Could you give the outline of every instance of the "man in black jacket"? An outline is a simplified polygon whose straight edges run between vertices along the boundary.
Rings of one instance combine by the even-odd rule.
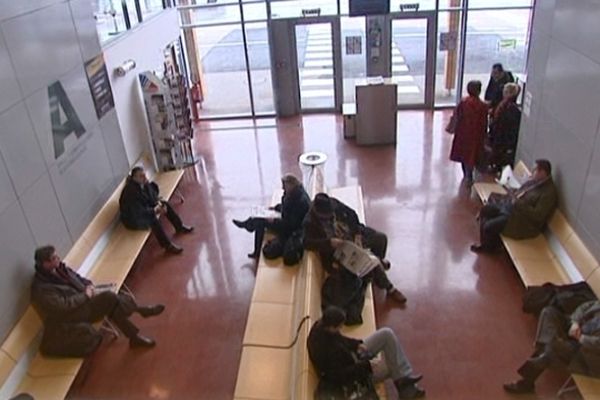
[[[419,398],[425,396],[425,391],[416,385],[422,376],[412,376],[413,370],[394,332],[388,328],[381,328],[363,340],[359,340],[346,337],[341,334],[340,330],[345,320],[345,313],[337,307],[329,307],[324,311],[321,319],[315,323],[311,329],[307,343],[309,356],[320,377],[319,385],[317,390],[318,395],[329,396],[338,399],[349,399],[358,386],[363,388],[363,398],[378,398],[372,388],[374,382],[380,382],[388,378],[392,379],[400,399],[410,399]],[[374,360],[379,353],[383,353],[383,360]]]
[[[384,269],[390,269],[390,263],[385,258],[387,247],[387,236],[383,233],[366,226],[360,222],[355,211],[340,201],[324,193],[320,193],[315,196],[313,204],[304,222],[304,245],[306,249],[319,252],[323,268],[330,274],[337,274],[339,267],[334,259],[335,248],[345,240],[353,241],[368,249],[381,260],[381,265],[373,269],[365,278],[372,279],[375,285],[380,288],[386,290],[387,296],[401,304],[407,303],[406,297],[390,282]]]
[[[122,222],[127,228],[137,230],[143,230],[151,228],[160,245],[170,253],[177,254],[182,252],[182,248],[174,244],[168,237],[159,220],[159,215],[165,215],[175,229],[177,233],[189,233],[193,231],[193,227],[185,226],[181,219],[168,202],[159,196],[159,189],[157,184],[153,182],[149,182],[143,168],[138,166],[133,168],[122,191],[119,201],[120,209],[120,218]]]
[[[497,63],[492,66],[492,69],[489,82],[486,90],[484,99],[490,104],[490,108],[493,110],[499,105],[503,98],[503,91],[504,85],[515,81],[513,74],[509,71],[504,70],[502,63]]]
[[[165,307],[159,304],[152,306],[138,306],[131,296],[97,288],[91,281],[81,276],[61,262],[53,246],[44,246],[35,250],[35,266],[36,272],[31,289],[32,304],[41,316],[45,327],[40,350],[45,354],[52,356],[81,357],[93,352],[100,344],[102,337],[93,327],[93,323],[108,317],[129,340],[131,347],[154,347],[155,341],[140,334],[138,329],[129,319],[132,313],[137,313],[145,318],[161,314]]]
[[[551,306],[545,307],[540,314],[533,355],[521,366],[518,371],[522,378],[515,382],[504,385],[504,389],[509,393],[520,394],[534,392],[534,382],[549,367],[565,368],[574,373],[600,378],[600,301],[595,300],[581,304],[570,316],[566,316],[557,309]]]
[[[272,231],[276,234],[277,238],[266,245],[262,252],[266,258],[273,259],[282,256],[286,265],[292,265],[299,261],[298,257],[294,255],[301,249],[296,249],[294,237],[301,234],[302,226],[303,221],[310,207],[310,199],[300,181],[293,174],[287,174],[282,177],[282,184],[284,192],[280,203],[272,209],[281,213],[281,218],[269,218],[251,217],[244,221],[232,220],[237,227],[242,228],[255,233],[254,240],[254,251],[247,256],[251,258],[258,258],[259,256],[266,228]]]

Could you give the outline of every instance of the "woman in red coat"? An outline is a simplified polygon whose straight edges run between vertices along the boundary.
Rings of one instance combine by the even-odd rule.
[[[450,160],[461,163],[465,181],[467,184],[471,184],[473,180],[473,170],[483,154],[484,148],[484,143],[487,127],[488,106],[479,98],[482,85],[480,81],[470,81],[467,86],[467,91],[469,95],[460,102],[455,111],[456,120],[456,124],[454,137],[450,156]]]

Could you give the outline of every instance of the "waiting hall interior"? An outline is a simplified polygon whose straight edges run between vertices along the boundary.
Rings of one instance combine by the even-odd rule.
[[[600,399],[600,214],[595,207],[600,199],[600,7],[599,0],[0,0],[0,314],[0,399],[309,400],[431,399],[435,400]]]

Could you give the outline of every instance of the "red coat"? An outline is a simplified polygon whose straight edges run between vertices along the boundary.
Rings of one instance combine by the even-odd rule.
[[[482,101],[478,97],[468,96],[461,101],[456,110],[458,117],[450,156],[450,160],[467,164],[469,166],[475,166],[481,158],[484,148],[484,142],[487,126],[488,105]]]

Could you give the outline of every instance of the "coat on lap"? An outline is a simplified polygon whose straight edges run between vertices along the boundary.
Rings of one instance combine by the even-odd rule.
[[[129,177],[121,193],[119,201],[121,222],[129,229],[148,229],[153,219],[156,218],[154,207],[160,202],[159,190],[158,186],[155,182],[150,182],[142,186]]]

